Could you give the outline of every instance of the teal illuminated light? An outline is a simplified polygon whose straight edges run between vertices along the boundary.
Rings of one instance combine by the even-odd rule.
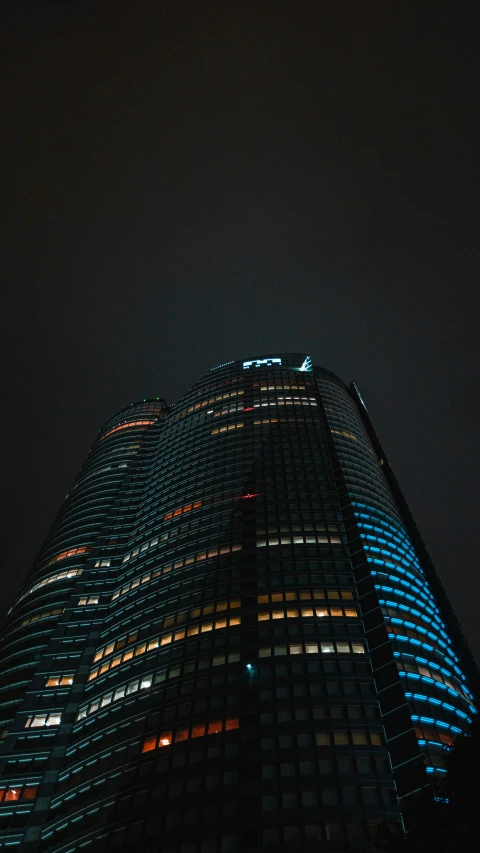
[[[266,358],[264,359],[259,359],[248,361],[243,362],[243,369],[248,369],[252,366],[256,367],[267,366],[272,366],[273,364],[277,364],[282,365],[282,358]]]
[[[299,369],[299,371],[303,372],[308,371],[308,372],[312,371],[312,366],[313,368],[312,362],[310,356],[306,356],[305,360],[304,361]]]

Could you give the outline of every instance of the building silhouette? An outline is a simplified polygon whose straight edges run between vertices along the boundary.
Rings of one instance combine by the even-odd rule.
[[[403,829],[419,796],[435,795],[431,782],[445,773],[445,754],[475,713],[471,686],[477,670],[355,384],[349,387],[304,354],[281,354],[219,365],[172,407],[158,399],[133,404],[112,417],[99,433],[6,619],[0,646],[0,846],[27,853],[125,850],[170,853],[251,853],[262,850],[381,850]]]

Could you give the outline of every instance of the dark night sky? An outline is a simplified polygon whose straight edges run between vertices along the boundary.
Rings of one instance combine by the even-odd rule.
[[[478,324],[475,307],[479,260],[478,3],[440,1],[216,2],[176,0],[44,3],[3,3],[0,51],[3,69],[1,166],[5,221],[2,227],[3,389],[3,604],[7,605],[18,588],[98,428],[116,410],[136,399],[160,395],[174,401],[212,366],[223,361],[275,351],[304,351],[348,381],[356,380],[475,653],[480,654],[480,592],[477,580],[478,482]]]

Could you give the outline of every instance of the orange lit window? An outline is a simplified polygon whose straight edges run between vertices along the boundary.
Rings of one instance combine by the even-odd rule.
[[[56,562],[67,558],[73,556],[88,553],[92,550],[91,547],[85,546],[82,546],[67,550],[56,555],[49,560],[49,565]]]
[[[207,734],[220,733],[222,730],[222,721],[216,721],[214,722],[210,722],[208,725]]]
[[[176,508],[175,510],[167,512],[164,516],[164,520],[169,520],[173,517],[176,517],[182,514],[186,513],[202,506],[202,501],[197,501],[193,503],[190,503],[182,507]]]
[[[59,678],[57,677],[52,677],[47,679],[46,686],[49,687],[55,687],[59,685]]]
[[[193,738],[200,737],[205,735],[205,724],[199,724],[192,727],[191,738]]]
[[[21,789],[20,787],[18,788],[8,788],[5,794],[4,800],[7,801],[11,801],[18,800],[20,795],[20,791]]]
[[[225,729],[226,731],[236,729],[240,728],[239,727],[239,718],[231,718],[226,720],[225,725]]]
[[[142,752],[147,752],[155,749],[157,744],[157,736],[153,737],[151,737],[145,740],[142,747]]]
[[[159,747],[163,747],[171,745],[172,741],[172,733],[170,732],[171,733],[162,734],[159,739],[158,745]]]
[[[30,799],[34,799],[36,795],[37,791],[37,786],[26,786],[23,791],[23,795],[22,793],[23,798]]]
[[[175,737],[175,743],[180,742],[188,739],[189,732],[188,728],[183,728],[185,729],[181,729],[177,730]]]

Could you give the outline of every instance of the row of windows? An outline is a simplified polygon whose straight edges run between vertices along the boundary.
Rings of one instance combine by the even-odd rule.
[[[192,563],[201,561],[211,557],[218,556],[241,550],[242,544],[236,544],[231,546],[227,545],[215,548],[211,548],[207,551],[202,552],[182,558],[163,568],[162,573],[165,573],[173,568],[178,568]],[[157,545],[159,541],[158,536],[143,545],[141,549],[137,548],[132,552],[129,553],[123,558],[122,563],[126,562],[137,555],[141,551],[145,551]]]
[[[28,595],[41,588],[54,582],[61,580],[74,578],[82,574],[83,568],[79,568],[77,569],[72,569],[63,571],[49,576],[34,584],[21,595],[17,600],[14,606],[17,606],[20,601]],[[11,608],[10,612],[14,608]]]
[[[45,610],[39,613],[36,613],[29,617],[21,621],[21,626],[52,616],[60,615],[64,612],[64,608],[55,607],[57,608]]]
[[[268,407],[286,405],[300,405],[316,407],[318,404],[315,397],[297,396],[278,396],[273,400],[270,399],[262,400],[255,398],[253,402],[253,408]]]
[[[238,423],[231,424],[228,426],[226,426],[212,430],[211,433],[212,435],[221,434],[235,430],[240,429],[244,427],[243,421]]]
[[[190,413],[206,406],[207,405],[244,394],[244,390],[239,389],[210,398],[189,407],[175,414],[170,419],[174,421]]]
[[[202,501],[197,501],[185,505],[167,513],[164,516],[164,520],[168,520],[172,518],[191,511],[198,508],[202,506]]]
[[[9,802],[24,799],[30,800],[35,798],[38,787],[37,785],[25,785],[21,782],[19,785],[4,787],[0,787],[0,802]]]
[[[69,674],[70,675],[49,676],[46,681],[46,687],[50,687],[67,686],[73,684],[73,675]]]
[[[268,611],[260,611],[258,614],[258,621],[264,621],[288,618],[311,617],[315,616],[319,618],[326,617],[337,617],[358,618],[358,610],[354,607],[345,608],[339,607],[327,607],[308,608],[302,608],[299,610],[296,608],[291,608]]]
[[[73,487],[77,488],[79,484],[93,477],[110,470],[122,469],[128,467],[126,463],[121,463],[116,466],[112,465],[106,465],[89,472],[82,477]],[[109,451],[109,454],[113,452],[116,453],[122,451],[127,451],[131,449],[138,449],[140,446],[140,442],[135,444],[122,445],[122,447],[115,450]],[[128,453],[125,455],[132,455]]]
[[[434,684],[435,688],[448,692],[452,696],[456,698],[460,697],[468,703],[470,699],[468,691],[460,684],[456,685],[441,673],[435,671],[432,673],[428,667],[407,663],[396,662],[400,677],[417,679],[427,684]],[[429,666],[443,673],[447,671],[429,661]],[[471,712],[475,713],[473,706],[469,705]]]
[[[111,429],[102,435],[98,440],[101,441],[107,437],[117,432],[129,428],[142,426],[145,430],[149,425],[156,423],[157,418],[153,419],[132,421],[125,423],[119,425]]]
[[[219,409],[215,411],[213,409],[207,410],[207,414],[213,414],[213,417],[218,417],[230,414],[239,411],[248,411],[249,409],[245,409],[243,401],[242,402],[232,403],[226,406],[226,408]]]
[[[91,605],[95,605],[99,603],[99,596],[90,596],[88,597],[83,597],[78,600],[78,605],[80,606]]]
[[[442,637],[448,641],[448,636],[442,628],[443,623],[439,623],[433,616],[429,616],[422,613],[415,609],[400,603],[383,599],[379,599],[379,603],[381,606],[383,616],[390,616],[395,619],[400,615],[401,617],[405,613],[411,614],[414,618],[413,621],[417,624],[424,622],[440,633]],[[420,623],[416,621],[420,619]]]
[[[288,645],[276,645],[273,647],[261,647],[259,650],[259,658],[274,656],[295,655],[306,653],[307,654],[328,654],[335,653],[344,654],[348,653],[359,654],[365,654],[365,648],[363,643],[349,643],[345,641],[336,642],[309,643],[297,643]]]
[[[216,605],[209,605],[202,608],[195,608],[188,612],[183,613],[164,619],[163,628],[171,627],[176,624],[180,624],[185,621],[188,615],[193,618],[197,618],[201,615],[208,615],[214,612],[215,608],[217,612],[228,610],[229,605],[232,610],[240,606],[240,599],[230,599],[230,601],[217,602]],[[94,663],[101,659],[122,648],[125,644],[125,639],[110,643],[110,644],[96,652],[94,659]],[[172,641],[163,642],[164,638],[157,638],[148,642],[148,651],[157,648],[161,645],[167,644]],[[131,650],[128,657],[124,657],[124,661],[143,653],[145,644],[140,644],[135,650]],[[199,627],[197,624],[192,632],[188,631],[189,636],[210,631],[213,628],[205,628],[203,624]],[[136,632],[128,637],[126,642],[129,644],[137,638]],[[183,637],[178,637],[175,634],[175,639],[181,639],[186,635],[183,631]],[[222,624],[215,627],[226,627]],[[239,624],[239,622],[231,622],[231,624]]]
[[[208,622],[190,626],[188,629],[184,629],[153,639],[119,655],[111,660],[105,663],[99,668],[94,669],[90,674],[88,680],[93,680],[107,671],[135,657],[142,655],[160,647],[185,639],[186,636],[192,636],[239,625],[241,621],[240,615],[228,618],[218,619],[213,622]]]
[[[309,382],[305,384],[297,383],[293,380],[285,380],[278,385],[278,380],[269,379],[262,383],[260,382],[254,382],[252,386],[254,388],[259,388],[260,391],[302,390],[306,390],[306,385],[311,386],[314,384]]]
[[[378,706],[372,705],[359,704],[351,705],[332,705],[314,705],[310,707],[296,707],[293,709],[283,708],[276,711],[262,711],[260,717],[261,724],[270,725],[277,723],[304,722],[309,720],[311,716],[313,720],[322,719],[342,720],[347,718],[350,720],[359,720],[365,717],[370,720],[377,720],[379,716]]]
[[[257,548],[269,546],[287,545],[322,544],[342,544],[342,539],[338,536],[315,535],[297,536],[292,537],[282,535],[281,537],[270,538],[267,540],[259,540],[256,544]],[[343,536],[343,540],[346,544],[346,540]]]
[[[317,746],[383,746],[382,735],[381,731],[361,730],[315,731],[314,742]],[[294,736],[290,734],[281,734],[277,736],[261,737],[260,742],[261,751],[268,751],[278,749],[304,748],[312,746],[312,736],[307,732],[297,734],[294,741]]]
[[[61,713],[55,712],[50,713],[30,715],[27,719],[24,727],[28,728],[55,726],[61,724]]]
[[[94,657],[94,662],[96,662],[102,658],[102,657],[112,653],[113,651],[117,651],[121,649],[126,645],[128,645],[136,640],[138,635],[138,631],[136,631],[126,636],[121,638],[110,644],[106,647],[97,651]]]
[[[314,524],[304,523],[300,524],[296,523],[288,523],[280,526],[268,523],[268,528],[258,528],[256,532],[259,537],[266,534],[270,536],[291,532],[295,533],[299,532],[308,534],[317,532],[324,533],[328,531],[330,533],[339,533],[339,525],[330,523],[328,525],[318,522]],[[276,521],[275,517],[272,521]],[[270,523],[270,518],[268,520]]]
[[[81,709],[78,714],[77,721],[110,704],[141,690],[149,689],[154,681],[156,686],[167,679],[178,678],[181,674],[192,675],[198,666],[198,672],[212,667],[239,662],[241,653],[235,652],[227,654],[220,654],[213,657],[203,658],[197,661],[191,661],[182,665],[178,664],[162,670],[154,674],[146,674],[141,678],[137,678],[103,695]]]
[[[434,705],[433,712],[437,714],[445,711],[450,712],[443,716],[448,720],[450,714],[454,713],[464,721],[471,723],[472,721],[470,717],[465,713],[457,709],[449,703],[444,702],[437,698],[418,693],[414,693],[407,691],[404,696],[410,700],[410,704],[413,705],[414,709],[424,711],[426,710],[424,703],[429,703]]]
[[[299,590],[290,592],[278,592],[267,594],[262,594],[257,596],[257,600],[259,604],[267,603],[271,602],[274,603],[282,601],[293,601],[298,599],[303,600],[325,600],[326,597],[330,600],[353,600],[353,592],[349,590],[329,590],[325,591],[317,590]]]
[[[317,808],[321,805],[326,806],[333,806],[341,804],[348,807],[352,807],[362,805],[367,807],[376,806],[380,804],[389,805],[396,804],[397,800],[395,789],[391,788],[361,787],[345,787],[339,790],[335,788],[322,788],[320,792],[316,790],[310,790],[285,792],[280,795],[274,794],[267,794],[262,796],[262,811],[304,808]]]
[[[61,560],[68,558],[72,556],[79,555],[91,552],[92,548],[88,546],[79,546],[64,551],[54,556],[49,560],[48,565],[50,565]]]
[[[177,729],[173,733],[172,731],[149,737],[143,742],[142,749],[143,753],[156,749],[172,745],[172,743],[177,743],[196,738],[232,730],[239,728],[239,717],[205,723],[195,724],[191,726]]]
[[[388,617],[385,617],[386,625],[389,635],[389,639],[400,639],[403,637],[411,638],[420,642],[420,639],[428,638],[431,644],[428,648],[435,649],[449,665],[453,667],[455,671],[461,674],[459,669],[451,658],[446,656],[446,652],[450,651],[445,643],[424,627],[413,622]]]

